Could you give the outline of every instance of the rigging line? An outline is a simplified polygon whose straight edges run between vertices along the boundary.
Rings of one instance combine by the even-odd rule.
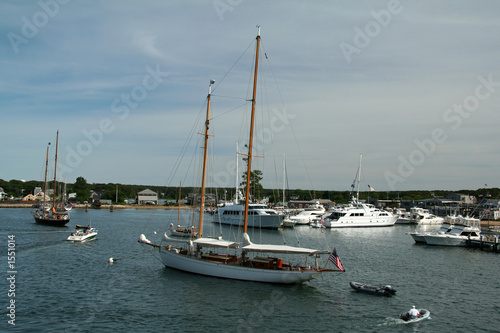
[[[268,65],[279,96],[284,111],[285,110],[286,110],[285,104],[275,76],[274,73],[271,63],[268,58],[264,43],[263,43],[261,39],[261,45],[263,52],[265,52],[266,56],[265,58]],[[301,150],[296,137],[295,132],[292,125],[290,120],[289,124],[300,156],[302,161],[302,163],[306,172],[307,178],[310,184],[310,188],[314,188],[313,187],[309,172],[305,163],[305,161]],[[313,189],[313,195],[311,196],[315,196],[314,191]]]
[[[275,76],[274,73],[271,63],[268,58],[267,55],[264,44],[262,42],[262,38],[261,40],[261,46],[264,53],[265,51],[266,56],[265,58],[270,70],[274,82],[280,98],[282,105],[284,105],[285,104],[280,90],[278,84],[277,86],[277,81]]]
[[[203,106],[202,106],[198,114],[198,116],[192,127],[184,144],[181,150],[181,152],[176,161],[169,177],[167,180],[167,184],[171,184],[173,180],[173,178],[177,172],[185,155],[193,137],[196,130],[198,124],[203,113]]]
[[[209,119],[211,121],[220,117],[236,110],[240,108],[244,107],[244,106],[249,104],[247,100],[245,103],[234,108],[218,115],[213,117]]]
[[[224,75],[212,89],[212,94],[224,80],[227,76],[232,70],[236,64],[240,61],[244,54],[246,54],[246,53],[251,46],[254,45],[254,40],[252,40],[250,44],[248,46],[238,58]]]
[[[210,96],[215,97],[225,98],[232,99],[243,100],[248,101],[248,99],[247,98],[237,97],[228,96],[222,95],[215,95],[213,94]]]

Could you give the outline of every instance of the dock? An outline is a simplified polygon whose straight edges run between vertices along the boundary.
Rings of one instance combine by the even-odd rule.
[[[480,236],[480,240],[474,240],[468,239],[467,246],[473,248],[478,248],[482,250],[489,250],[499,254],[500,250],[500,236],[495,234],[483,234]]]

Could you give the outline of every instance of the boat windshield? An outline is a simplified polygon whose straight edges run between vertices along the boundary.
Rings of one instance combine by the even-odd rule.
[[[346,215],[346,213],[344,212],[334,212],[327,217],[329,219],[337,219],[342,217]]]
[[[264,209],[268,209],[268,207],[264,205],[251,205],[253,206],[249,206],[249,210]]]

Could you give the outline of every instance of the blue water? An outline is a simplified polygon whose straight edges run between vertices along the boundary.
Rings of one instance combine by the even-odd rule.
[[[413,239],[407,234],[413,227],[397,225],[393,227],[326,230],[298,227],[294,230],[253,232],[252,240],[287,244],[327,249],[336,248],[346,269],[345,273],[329,274],[300,286],[285,286],[227,280],[198,276],[164,268],[152,249],[136,242],[142,232],[153,242],[167,229],[170,217],[177,217],[177,211],[155,210],[106,210],[72,211],[69,227],[59,228],[35,224],[29,209],[0,209],[0,243],[3,248],[0,263],[2,274],[0,287],[2,315],[0,322],[0,331],[43,332],[111,332],[123,330],[134,332],[472,332],[500,332],[500,254],[465,248],[445,248],[414,244]],[[398,291],[394,297],[380,297],[354,292],[349,286],[349,281],[391,285]],[[65,241],[76,224],[91,224],[99,230],[98,240],[80,244]],[[395,318],[398,314],[410,309],[412,305],[430,310],[432,319],[414,324],[402,324]],[[15,235],[15,297],[7,296],[10,286],[7,252],[9,235]],[[205,232],[228,233],[229,229],[205,222]],[[15,326],[9,324],[8,309],[11,300],[15,300]],[[108,264],[109,257],[118,259],[114,264]]]

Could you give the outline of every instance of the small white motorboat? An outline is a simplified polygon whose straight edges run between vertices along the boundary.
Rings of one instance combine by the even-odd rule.
[[[69,241],[78,242],[82,242],[95,239],[98,233],[97,229],[87,226],[76,225],[76,230],[66,239]]]
[[[430,316],[430,311],[426,309],[418,309],[419,314],[415,316],[411,315],[410,316],[410,312],[407,312],[399,315],[399,317],[405,324],[419,322],[424,320],[431,319]]]

